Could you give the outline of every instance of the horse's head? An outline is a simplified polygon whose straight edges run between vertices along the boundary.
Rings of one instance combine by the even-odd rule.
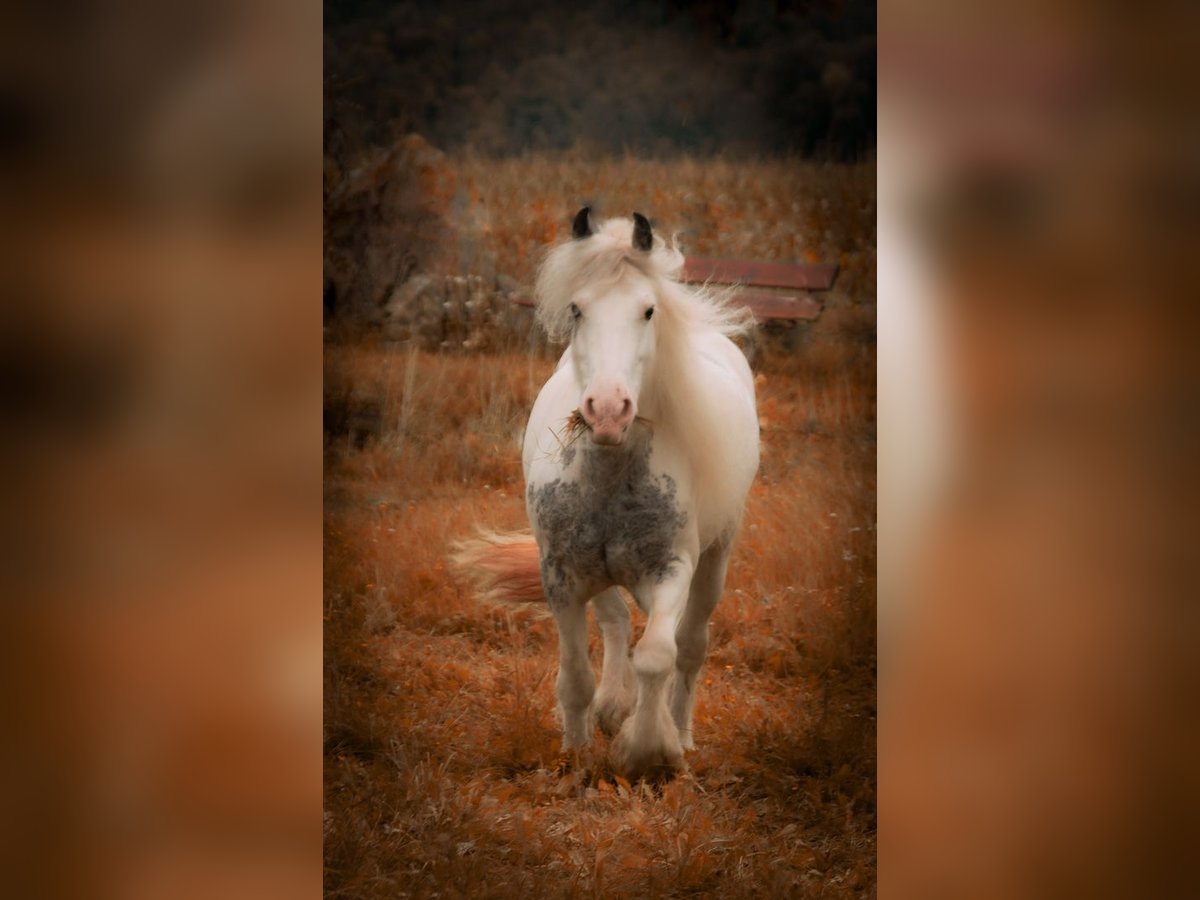
[[[656,348],[655,281],[637,265],[638,257],[650,253],[654,240],[649,221],[635,211],[632,231],[607,229],[598,237],[592,226],[587,206],[574,218],[573,235],[575,241],[610,240],[619,234],[634,265],[621,265],[615,278],[585,283],[575,291],[568,309],[572,321],[571,350],[577,378],[582,390],[578,408],[595,444],[621,445],[638,413],[640,395],[652,369]]]

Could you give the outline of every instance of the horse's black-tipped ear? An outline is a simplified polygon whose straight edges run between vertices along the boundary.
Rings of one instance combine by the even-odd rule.
[[[581,239],[589,237],[594,233],[593,231],[590,214],[591,210],[589,206],[584,206],[579,211],[574,218],[572,226],[572,235],[574,239]]]
[[[633,218],[634,222],[633,241],[634,248],[640,251],[645,252],[651,249],[653,241],[653,236],[650,222],[638,212],[633,212]]]

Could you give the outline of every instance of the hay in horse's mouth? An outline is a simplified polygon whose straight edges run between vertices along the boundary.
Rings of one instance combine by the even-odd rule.
[[[590,429],[583,417],[581,411],[576,409],[567,417],[561,430],[552,432],[559,445],[560,450],[564,451],[573,445],[583,433]]]
[[[566,428],[566,435],[571,442],[578,438],[581,434],[590,429],[581,411],[577,408],[571,412],[567,419]]]
[[[580,409],[576,408],[568,417],[564,428],[565,446],[570,446],[584,433],[591,430],[591,426],[586,421]],[[652,423],[650,419],[637,414],[632,424],[641,424],[651,427]]]

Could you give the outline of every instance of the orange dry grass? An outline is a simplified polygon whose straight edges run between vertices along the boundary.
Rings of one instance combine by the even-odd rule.
[[[660,789],[614,777],[604,760],[605,740],[582,758],[561,760],[555,707],[556,637],[553,624],[529,607],[483,607],[448,572],[450,545],[482,526],[502,531],[525,527],[517,438],[530,404],[554,362],[517,356],[451,357],[361,343],[327,348],[327,402],[366,394],[378,400],[381,431],[360,450],[336,436],[327,447],[326,528],[326,882],[330,896],[673,896],[710,892],[719,896],[857,896],[874,891],[875,789],[874,783],[873,368],[870,348],[835,335],[812,369],[802,353],[769,355],[758,378],[764,454],[722,603],[713,618],[709,660],[702,672],[696,716],[697,750],[688,754],[689,774]]]
[[[739,161],[716,159],[651,160],[631,158],[593,160],[581,155],[532,155],[504,160],[461,158],[452,163],[479,206],[484,244],[504,271],[521,283],[529,284],[546,245],[567,235],[572,215],[581,204],[594,203],[601,218],[627,216],[637,209],[668,234],[677,231],[686,252],[698,255],[801,262],[833,262],[842,266],[836,289],[860,302],[875,299],[875,170],[873,164],[846,166],[790,160]]]

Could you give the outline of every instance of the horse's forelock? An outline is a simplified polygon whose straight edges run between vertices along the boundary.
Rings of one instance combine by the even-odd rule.
[[[726,334],[744,330],[739,314],[731,314],[722,299],[713,294],[684,287],[675,280],[682,269],[684,258],[674,241],[656,240],[649,252],[634,248],[634,223],[627,219],[616,219],[597,224],[591,236],[571,239],[556,245],[549,250],[539,270],[535,290],[538,319],[552,340],[565,340],[571,329],[570,304],[585,287],[595,288],[615,284],[632,269],[651,279],[661,303],[673,306],[682,305],[679,315],[670,317],[688,325],[716,328]]]

